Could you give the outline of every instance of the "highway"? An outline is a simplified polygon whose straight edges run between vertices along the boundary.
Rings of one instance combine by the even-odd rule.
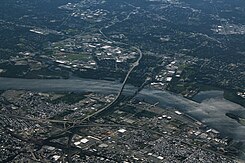
[[[134,46],[131,47],[131,48],[137,51],[139,55],[138,59],[134,62],[126,75],[119,91],[115,99],[109,104],[103,108],[92,114],[87,116],[88,117],[83,118],[80,122],[81,123],[94,117],[97,115],[102,113],[106,111],[112,107],[113,105],[117,103],[121,96],[128,79],[130,75],[136,67],[140,64],[140,60],[141,60],[143,56],[142,52],[138,47]],[[125,19],[122,20],[114,23],[111,25],[106,26],[99,29],[99,31],[103,37],[115,44],[126,45],[126,46],[130,46],[129,44],[117,41],[112,40],[112,39],[107,36],[106,35],[103,31],[104,28],[107,28],[116,24],[117,23],[122,23],[124,21],[128,20],[130,17],[134,12],[130,12]],[[137,13],[137,10],[136,11]]]
[[[12,118],[25,120],[32,121],[36,121],[42,123],[50,123],[48,122],[53,123],[73,123],[73,122],[66,120],[61,120],[49,119],[45,119],[35,118],[37,117],[33,118],[20,116],[11,114],[1,113],[0,112],[0,116],[4,117],[4,116]]]
[[[142,51],[138,48],[136,47],[132,47],[138,51],[139,55],[138,60],[133,63],[131,68],[129,70],[125,78],[124,79],[124,80],[120,89],[119,92],[114,100],[109,104],[103,108],[97,111],[92,114],[89,115],[81,120],[80,123],[81,123],[94,117],[97,115],[102,113],[106,111],[112,107],[113,105],[117,103],[121,96],[128,79],[133,70],[139,65],[140,61],[141,60],[143,55],[142,56]]]

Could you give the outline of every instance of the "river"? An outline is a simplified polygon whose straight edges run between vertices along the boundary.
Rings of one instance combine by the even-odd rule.
[[[245,142],[245,126],[240,125],[238,122],[224,115],[228,112],[234,112],[232,111],[241,112],[245,112],[245,108],[239,105],[224,99],[222,96],[223,92],[221,91],[213,91],[201,92],[196,98],[198,102],[193,101],[182,97],[182,96],[166,91],[155,90],[147,88],[141,91],[135,98],[143,99],[147,102],[154,104],[154,103],[159,102],[159,106],[163,107],[172,107],[177,109],[182,112],[190,115],[211,127],[221,132],[223,135],[231,137],[234,139]],[[68,92],[72,91],[79,92],[91,92],[107,94],[117,94],[121,87],[121,83],[115,81],[111,81],[88,79],[50,79],[46,80],[42,79],[28,79],[6,78],[0,78],[0,90],[6,90],[10,89],[19,90],[25,90],[51,92]],[[137,88],[131,85],[126,85],[123,94],[132,95]]]

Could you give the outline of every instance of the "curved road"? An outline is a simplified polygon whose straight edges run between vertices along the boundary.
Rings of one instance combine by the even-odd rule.
[[[134,48],[138,51],[139,55],[139,57],[136,62],[133,63],[131,68],[129,70],[126,76],[127,77],[125,77],[120,90],[119,91],[119,92],[114,100],[108,105],[101,109],[96,112],[92,113],[94,114],[89,115],[81,120],[80,123],[82,123],[84,121],[88,120],[93,117],[94,117],[99,114],[103,112],[108,110],[109,109],[115,104],[117,103],[120,97],[121,96],[125,86],[129,77],[132,72],[139,64],[140,60],[141,60],[143,55],[142,54],[141,50],[139,48],[135,47],[132,48]]]
[[[139,57],[138,57],[137,61],[135,61],[132,65],[132,66],[129,70],[126,76],[125,77],[121,87],[115,99],[109,104],[103,108],[92,114],[87,116],[88,117],[83,118],[80,122],[81,123],[84,121],[88,120],[93,117],[94,117],[99,114],[106,111],[112,107],[113,105],[117,103],[121,96],[126,84],[129,77],[133,70],[139,65],[140,61],[141,60],[143,55],[141,50],[137,47],[133,46],[131,48],[135,49],[139,53]],[[117,41],[112,40],[112,39],[107,36],[106,35],[103,31],[104,28],[107,28],[116,24],[116,23],[120,23],[129,19],[130,17],[134,12],[130,12],[125,19],[122,20],[118,22],[112,24],[105,27],[100,28],[99,31],[103,37],[115,44],[126,45],[130,46],[129,45],[129,44]]]

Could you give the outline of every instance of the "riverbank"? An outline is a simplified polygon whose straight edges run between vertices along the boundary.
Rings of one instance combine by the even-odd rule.
[[[226,113],[231,112],[237,112],[244,111],[245,108],[239,105],[224,99],[224,98],[214,96],[209,98],[204,99],[199,103],[185,98],[181,96],[167,91],[163,91],[150,89],[143,89],[135,98],[140,99],[152,104],[159,102],[159,106],[163,108],[175,108],[182,112],[194,117],[195,118],[206,124],[211,128],[213,128],[221,132],[224,136],[228,136],[236,140],[245,142],[245,127],[238,123],[237,121],[226,116]],[[98,80],[88,79],[54,79],[50,80],[32,79],[1,78],[0,79],[0,90],[6,90],[10,89],[19,90],[25,90],[45,92],[92,92],[106,94],[117,94],[121,87],[121,83],[113,81]],[[126,95],[132,95],[137,88],[131,85],[126,85],[123,94]]]

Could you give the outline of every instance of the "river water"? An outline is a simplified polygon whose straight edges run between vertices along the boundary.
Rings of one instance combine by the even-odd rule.
[[[166,91],[155,90],[147,88],[142,90],[135,98],[143,99],[147,102],[154,104],[154,103],[159,102],[159,106],[164,107],[170,107],[178,109],[182,112],[190,115],[211,127],[221,132],[222,134],[244,142],[245,142],[245,126],[240,125],[238,122],[224,115],[228,112],[245,112],[245,108],[241,106],[229,101],[224,99],[222,91],[213,91],[201,92],[194,98],[196,102],[182,97],[173,93]],[[64,92],[72,91],[79,92],[91,92],[107,94],[116,93],[120,90],[121,84],[115,81],[111,81],[88,79],[52,79],[48,80],[36,79],[28,79],[6,78],[0,78],[0,90],[6,90],[10,89],[21,90],[19,89],[35,91]],[[128,95],[132,95],[136,89],[133,85],[126,85],[123,93]]]

